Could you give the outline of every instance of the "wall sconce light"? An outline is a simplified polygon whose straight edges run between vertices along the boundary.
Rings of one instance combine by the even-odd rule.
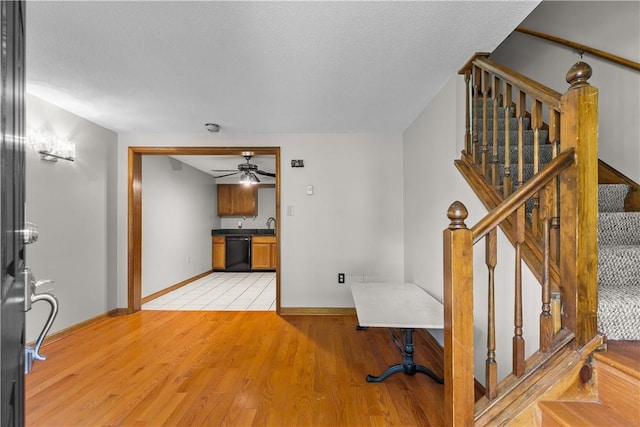
[[[64,139],[58,138],[48,133],[37,130],[29,129],[27,131],[27,141],[41,156],[41,160],[56,162],[60,159],[71,161],[75,161],[75,144]]]

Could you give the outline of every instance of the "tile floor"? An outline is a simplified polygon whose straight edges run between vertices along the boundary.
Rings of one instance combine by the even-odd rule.
[[[275,302],[276,294],[276,277],[274,272],[250,273],[241,272],[235,273],[215,272],[142,305],[142,310],[175,310],[243,311],[274,311],[276,306]]]

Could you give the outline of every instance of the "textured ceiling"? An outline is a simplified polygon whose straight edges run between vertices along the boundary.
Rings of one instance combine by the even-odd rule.
[[[399,132],[406,129],[430,100],[475,51],[491,51],[540,3],[536,1],[297,2],[127,1],[53,2],[27,1],[27,92],[117,132],[200,133],[205,122],[217,122],[226,133]]]

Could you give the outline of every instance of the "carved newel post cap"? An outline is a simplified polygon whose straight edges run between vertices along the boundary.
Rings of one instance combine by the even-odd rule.
[[[450,221],[449,229],[456,229],[467,228],[464,222],[468,215],[467,209],[464,204],[459,201],[454,201],[450,206],[447,212],[447,215]]]
[[[592,75],[592,69],[590,65],[582,61],[579,61],[572,66],[569,70],[566,75],[566,81],[571,85],[570,88],[575,88],[589,85],[588,80]]]

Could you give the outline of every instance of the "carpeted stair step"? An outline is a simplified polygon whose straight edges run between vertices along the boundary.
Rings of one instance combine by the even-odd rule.
[[[534,130],[523,130],[523,145],[534,145]],[[540,145],[548,145],[548,130],[539,130],[539,141]],[[509,142],[510,146],[517,146],[518,142],[518,132],[509,132]],[[502,130],[497,132],[498,145],[504,145],[506,132]],[[493,143],[493,131],[487,131],[487,143]],[[477,134],[478,143],[482,143],[484,131],[478,131]]]
[[[598,212],[624,212],[624,201],[629,190],[629,186],[625,184],[598,184]]]
[[[539,146],[539,161],[545,164],[552,160],[552,146],[547,144]],[[524,163],[533,163],[534,155],[534,145],[525,145],[523,148]],[[518,155],[518,146],[510,146],[510,163],[518,163],[519,160]],[[505,159],[505,148],[503,145],[499,145],[497,151],[498,163],[504,163]],[[493,144],[487,146],[489,158],[491,158],[493,154]],[[481,145],[476,145],[479,151],[481,149]]]
[[[510,174],[513,184],[513,189],[517,188],[518,178],[518,164],[512,162],[509,168]],[[523,182],[525,182],[533,176],[533,164],[529,163],[525,163],[523,166]],[[504,177],[505,167],[503,164],[498,164],[498,171],[500,178],[500,185]]]
[[[605,246],[599,248],[599,256],[598,269],[599,273],[598,300],[598,331],[606,335],[609,340],[640,340],[640,283],[637,267],[640,262],[640,248],[636,246]]]
[[[612,290],[619,287],[634,286],[637,290],[635,294],[640,298],[640,246],[636,245],[599,245],[598,272],[599,285],[601,289],[606,288]],[[640,300],[638,300],[638,308],[640,308]],[[640,321],[640,315],[635,317]],[[640,329],[635,333],[640,335]]]
[[[515,117],[511,117],[509,121],[509,128],[512,133],[518,130],[518,121]],[[505,124],[504,115],[499,115],[497,124],[499,130],[505,130]],[[530,118],[526,117],[523,120],[523,129],[531,129],[530,124]],[[480,117],[475,126],[476,130],[480,131],[483,129],[482,124],[482,120],[480,116],[477,117]],[[487,129],[493,129],[493,125],[492,116],[488,117]]]
[[[615,245],[640,245],[640,212],[600,212],[598,218],[598,242],[600,246]]]
[[[476,119],[476,130],[482,130],[482,119],[483,115],[482,104],[482,99],[477,99],[474,101],[473,114]],[[488,119],[487,128],[493,128],[493,99],[487,99],[487,121]],[[515,109],[511,106],[508,111],[511,118],[509,122],[509,128],[512,130],[518,130],[518,121],[515,117]],[[499,105],[498,110],[498,129],[504,129],[505,127],[504,121],[505,113],[505,108]],[[524,129],[530,129],[530,117],[523,117],[523,123]]]
[[[598,261],[598,330],[606,335],[611,340],[640,340],[640,212],[624,212],[624,201],[629,188],[626,184],[600,184],[598,188],[598,244],[599,248]]]

